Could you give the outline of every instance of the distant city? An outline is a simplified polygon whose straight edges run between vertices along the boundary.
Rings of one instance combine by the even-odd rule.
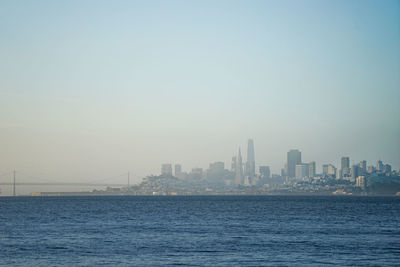
[[[229,170],[222,161],[210,163],[207,171],[200,168],[192,168],[190,172],[183,172],[181,164],[166,163],[161,165],[160,175],[151,175],[144,178],[140,184],[120,188],[109,187],[105,190],[94,190],[86,194],[101,194],[156,195],[205,195],[248,194],[301,194],[336,195],[400,195],[400,172],[392,169],[391,165],[378,160],[374,165],[367,165],[366,161],[362,160],[357,164],[350,165],[350,156],[341,156],[340,167],[327,163],[322,165],[322,173],[316,173],[316,161],[302,162],[302,152],[296,148],[287,152],[287,161],[279,174],[271,174],[270,167],[265,165],[256,166],[254,140],[248,139],[246,161],[243,160],[241,149],[239,148],[237,154],[232,157],[232,161]],[[70,193],[52,193],[35,193],[36,195],[77,194],[82,194],[82,192]]]

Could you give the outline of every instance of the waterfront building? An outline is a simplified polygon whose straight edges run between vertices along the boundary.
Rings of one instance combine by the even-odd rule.
[[[289,178],[294,178],[296,175],[296,165],[300,165],[302,163],[301,158],[301,153],[300,151],[296,149],[293,149],[288,152],[287,153],[287,173],[286,173]]]

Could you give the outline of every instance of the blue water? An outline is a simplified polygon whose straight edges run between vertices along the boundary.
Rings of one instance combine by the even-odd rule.
[[[34,197],[0,198],[0,265],[50,266],[69,265],[89,266],[98,265],[146,265],[151,266],[166,265],[217,266],[247,265],[252,266],[321,265],[400,266],[400,198],[356,197],[295,197],[243,196],[205,197],[56,197],[38,198]]]

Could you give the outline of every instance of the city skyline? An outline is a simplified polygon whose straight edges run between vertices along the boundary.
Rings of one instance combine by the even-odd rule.
[[[355,182],[358,177],[368,173],[370,174],[376,171],[381,172],[400,171],[393,167],[390,162],[384,162],[380,159],[373,161],[367,161],[364,159],[354,159],[348,155],[340,157],[337,161],[325,162],[320,162],[316,159],[308,160],[302,160],[303,151],[296,149],[290,149],[286,154],[286,161],[281,163],[283,167],[278,171],[271,171],[274,167],[264,162],[256,163],[255,151],[257,146],[254,145],[254,140],[250,138],[247,141],[246,154],[241,153],[241,146],[239,146],[238,152],[233,155],[231,164],[225,164],[225,162],[220,160],[208,162],[207,166],[185,166],[180,162],[170,162],[161,164],[161,170],[140,176],[135,175],[131,176],[131,171],[109,178],[91,177],[95,180],[78,179],[82,182],[89,182],[87,186],[92,189],[97,188],[103,188],[99,185],[90,186],[90,182],[94,182],[94,185],[107,180],[111,183],[116,182],[120,184],[124,184],[126,176],[132,185],[143,183],[147,178],[159,174],[169,176],[174,176],[182,180],[192,179],[196,177],[204,182],[210,179],[221,179],[226,181],[232,178],[232,183],[236,185],[243,185],[247,186],[258,185],[258,179],[279,177],[282,181],[299,181],[306,177],[308,178],[329,176],[339,180],[350,176]],[[44,185],[50,182],[49,177],[35,177],[23,172],[23,176],[30,178],[29,183],[36,183],[34,179],[38,179],[38,186],[45,181]],[[22,192],[24,194],[36,192],[25,185]],[[63,188],[62,183],[57,186],[58,179],[54,179],[54,188]],[[0,183],[9,183],[10,181],[3,176],[0,180]],[[75,183],[75,179],[68,179],[66,185]],[[26,179],[18,179],[18,183],[24,183]],[[12,188],[7,189],[5,194],[7,195]],[[74,188],[80,188],[77,183]],[[229,170],[233,176],[229,177]],[[289,165],[293,169],[291,172]],[[13,172],[9,172],[11,176]]]
[[[247,146],[247,154],[243,155],[241,147],[239,147],[238,152],[233,154],[232,160],[231,162],[227,162],[219,160],[208,162],[207,166],[201,166],[199,165],[183,167],[183,164],[179,161],[176,162],[162,163],[161,174],[173,174],[172,170],[174,166],[179,168],[179,172],[190,172],[191,169],[196,168],[200,168],[207,171],[209,165],[220,162],[224,164],[227,168],[231,166],[231,172],[238,173],[242,176],[251,176],[255,174],[260,174],[259,167],[267,167],[275,170],[271,174],[279,175],[282,169],[289,165],[289,161],[292,161],[292,170],[287,169],[288,173],[286,175],[290,178],[296,178],[296,167],[303,164],[307,165],[312,164],[312,167],[307,167],[307,173],[320,174],[327,172],[327,170],[324,171],[324,165],[328,169],[330,165],[335,168],[335,176],[337,170],[348,172],[343,174],[350,174],[350,170],[352,166],[360,166],[365,171],[367,171],[367,167],[372,166],[376,167],[378,163],[382,164],[383,161],[379,158],[375,160],[368,161],[364,159],[355,159],[347,155],[331,161],[318,163],[318,159],[302,160],[303,151],[299,149],[290,149],[287,153],[286,161],[282,163],[282,167],[278,169],[278,167],[273,167],[266,162],[258,161],[260,162],[255,161],[255,152],[254,139],[248,139]],[[255,162],[254,172],[245,170],[248,168],[249,160]],[[162,171],[167,164],[170,171],[166,172]],[[393,166],[392,163],[385,161],[386,164]],[[237,172],[238,165],[243,168]],[[391,168],[394,170],[400,170],[396,168]],[[156,173],[158,172],[150,174],[153,175],[158,174]],[[250,151],[250,157],[248,156]]]
[[[293,162],[293,174],[289,173],[288,177],[296,177],[295,171],[297,164],[314,164],[314,174],[319,174],[324,173],[324,166],[332,165],[337,169],[343,171],[343,164],[348,167],[347,172],[350,174],[351,167],[362,163],[366,164],[365,168],[372,165],[374,168],[377,163],[382,161],[382,158],[378,157],[374,160],[365,160],[364,158],[356,159],[348,155],[342,155],[331,160],[325,161],[323,162],[309,156],[302,158],[306,153],[300,149],[289,149],[285,155],[286,156],[280,165],[274,166],[263,160],[254,161],[253,172],[259,174],[259,167],[269,167],[271,175],[274,174],[279,175],[284,168],[288,165],[289,155],[294,152],[297,153],[299,158]],[[227,170],[233,161],[226,160],[226,156],[225,159],[207,160],[205,164],[189,165],[183,164],[184,160],[169,161],[156,163],[158,167],[156,171],[152,171],[141,175],[134,172],[132,176],[132,182],[136,183],[141,182],[143,178],[149,175],[155,175],[161,172],[159,170],[160,163],[162,165],[161,174],[175,174],[177,169],[181,172],[189,173],[192,169],[200,168],[204,170],[207,170],[210,164],[219,162],[223,163]],[[248,153],[251,152],[250,161],[255,160],[255,148],[253,139],[247,139],[246,145],[243,146],[247,152],[246,154],[241,153],[242,146],[238,146],[238,152],[233,154],[232,160],[234,159],[237,165],[238,155],[241,155],[240,160],[242,168],[241,171],[243,180],[245,176],[249,175],[248,168],[249,160]],[[400,170],[396,165],[389,161],[383,160],[383,162],[391,164],[393,170]],[[49,177],[43,170],[40,174],[44,174],[45,179]],[[17,168],[12,168],[4,171],[12,172],[11,171]],[[59,177],[55,176],[55,181],[60,181]],[[73,177],[66,177],[70,180],[75,181]],[[132,168],[127,168],[128,172],[132,170]],[[81,181],[81,176],[76,179]],[[86,179],[83,179],[83,181],[90,181]],[[119,171],[125,171],[125,169]],[[91,177],[96,177],[92,175]]]
[[[324,265],[341,266],[394,266],[400,262],[400,56],[400,0],[112,0],[0,0],[0,215],[1,251],[0,266],[176,266],[260,266],[269,265],[292,266]]]
[[[344,154],[354,159],[372,162],[378,159],[388,162],[396,169],[400,169],[400,79],[400,48],[399,1],[312,1],[202,1],[194,2],[174,1],[116,2],[111,5],[105,1],[26,2],[22,5],[15,1],[2,1],[0,12],[0,71],[0,172],[21,169],[34,174],[44,173],[53,179],[82,179],[86,177],[107,177],[131,169],[133,180],[158,171],[163,162],[179,162],[184,166],[196,166],[207,168],[210,162],[223,161],[228,167],[231,155],[236,154],[239,146],[245,147],[249,136],[256,141],[256,163],[269,165],[273,173],[279,172],[290,149],[301,149],[305,163],[316,159],[318,172],[323,164],[333,163],[336,167]]]

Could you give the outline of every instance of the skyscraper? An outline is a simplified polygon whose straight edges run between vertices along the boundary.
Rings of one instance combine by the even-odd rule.
[[[308,176],[311,178],[315,177],[316,173],[316,165],[315,161],[313,161],[309,163],[308,166],[309,170],[308,172]]]
[[[236,173],[237,158],[238,157],[234,156],[232,158],[231,168],[231,172]]]
[[[367,189],[366,188],[366,181],[365,176],[358,176],[356,179],[356,186],[362,189],[363,190]]]
[[[369,166],[367,166],[367,171],[370,175],[371,174],[375,171],[375,167],[371,165]]]
[[[243,169],[242,162],[241,151],[239,147],[239,150],[236,163],[236,169],[235,180],[235,184],[240,185],[244,184],[243,183]]]
[[[323,175],[327,175],[336,176],[336,167],[334,165],[330,164],[325,164],[321,167],[323,167]]]
[[[341,169],[343,170],[344,168],[348,168],[351,166],[349,165],[350,163],[349,157],[342,157],[341,160]]]
[[[247,153],[246,171],[246,175],[250,177],[254,177],[255,175],[255,158],[254,147],[254,143],[252,139],[250,139],[248,140]]]
[[[225,171],[223,162],[213,162],[215,163],[210,163],[209,168],[207,171],[207,179],[212,180],[223,180],[224,176],[224,171]]]
[[[351,169],[351,176],[353,183],[358,176],[359,165],[358,167],[358,165],[353,165]]]
[[[360,168],[359,169],[360,173],[357,175],[361,176],[359,175],[365,175],[367,171],[367,164],[365,160],[364,160],[360,162],[359,165]]]
[[[341,165],[342,175],[344,176],[349,174],[350,168],[350,161],[349,157],[342,157],[341,160]]]
[[[382,172],[383,170],[383,164],[381,160],[378,160],[376,165],[376,169],[378,172]]]
[[[390,174],[392,170],[391,165],[387,164],[386,163],[383,167],[383,171],[388,174]]]
[[[308,164],[299,164],[297,165],[296,166],[295,172],[296,176],[296,179],[301,179],[309,176],[308,171],[309,173],[309,168]]]
[[[342,170],[341,169],[337,169],[336,172],[336,179],[342,179],[343,178],[342,174]]]
[[[301,153],[300,151],[296,149],[297,150],[291,150],[288,152],[287,153],[287,176],[291,178],[294,178],[295,176],[296,165],[302,164],[301,163]]]
[[[269,179],[270,177],[270,170],[269,166],[260,166],[259,169],[260,174],[262,178]]]
[[[164,175],[172,176],[172,165],[170,164],[162,164],[161,169],[161,174]]]
[[[328,166],[328,175],[335,176],[336,176],[336,167],[334,165],[330,164]]]
[[[203,169],[201,168],[192,168],[192,170],[190,174],[189,173],[189,178],[195,180],[199,180],[203,178]]]
[[[328,175],[328,170],[329,164],[323,164],[322,167],[322,174],[324,175]]]
[[[175,177],[181,178],[182,174],[182,166],[179,164],[175,164],[175,173],[174,171]]]

